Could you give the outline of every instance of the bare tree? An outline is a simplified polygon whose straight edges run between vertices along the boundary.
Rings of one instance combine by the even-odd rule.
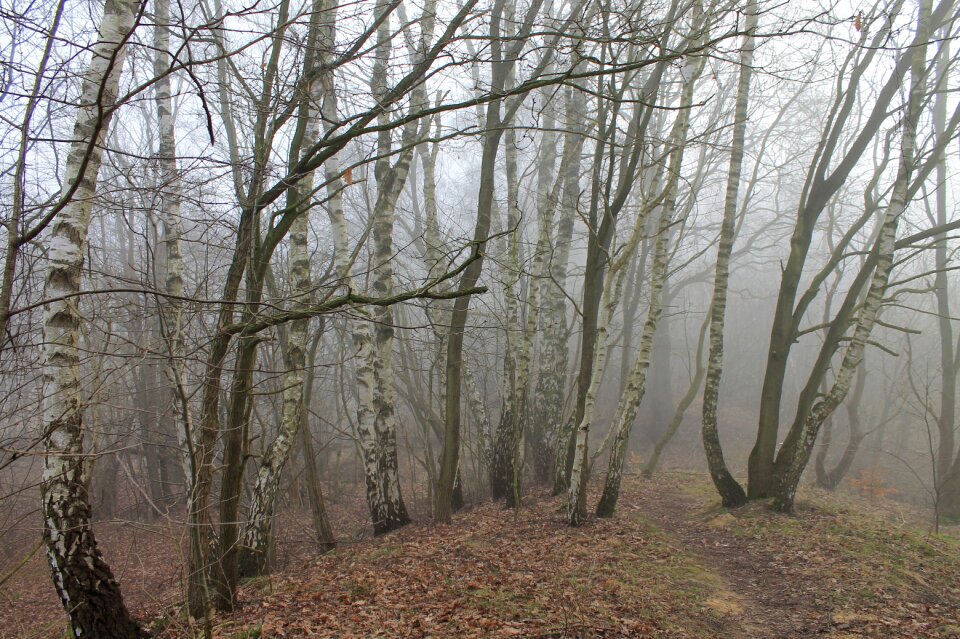
[[[84,449],[84,413],[86,392],[81,379],[80,314],[76,298],[81,291],[81,278],[92,207],[108,129],[115,108],[127,42],[133,30],[139,4],[125,0],[113,0],[106,4],[83,83],[72,141],[66,163],[62,206],[53,222],[50,238],[44,292],[44,380],[46,391],[44,403],[44,440],[45,448],[42,503],[44,522],[44,538],[55,585],[75,636],[140,637],[142,632],[125,607],[116,579],[99,551],[91,525],[90,505],[87,492],[88,464]]]

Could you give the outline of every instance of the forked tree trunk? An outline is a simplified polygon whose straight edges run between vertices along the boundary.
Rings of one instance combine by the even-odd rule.
[[[288,458],[302,423],[303,403],[303,387],[305,374],[308,319],[290,321],[287,332],[287,370],[284,374],[281,415],[278,433],[266,448],[260,463],[243,536],[241,563],[241,573],[245,576],[259,575],[270,569],[267,560],[282,470]],[[293,286],[291,309],[296,310],[309,305],[310,283],[308,240],[308,206],[303,212],[290,228],[290,275]],[[305,180],[306,184],[290,189],[291,197],[299,198],[301,194],[306,196],[312,189],[312,180]]]
[[[435,517],[438,521],[449,522],[451,517],[451,504],[459,472],[462,380],[463,372],[463,343],[471,296],[469,292],[476,284],[482,272],[484,249],[488,238],[494,201],[496,159],[502,134],[502,123],[511,121],[524,100],[524,94],[507,103],[506,111],[501,115],[501,100],[490,101],[485,118],[477,203],[477,217],[470,256],[472,260],[465,269],[457,287],[462,294],[455,302],[452,310],[445,368],[446,380],[444,442],[437,491]],[[509,47],[504,52],[501,31],[504,1],[497,0],[492,7],[490,25],[490,46],[493,63],[491,89],[495,93],[504,89],[507,76],[517,62],[534,26],[534,17],[542,5],[542,0],[532,0]],[[536,67],[531,71],[531,78],[541,75],[551,62],[555,51],[553,39]],[[565,23],[558,32],[570,27],[582,9],[583,2],[577,1],[571,8]]]
[[[91,214],[107,131],[117,96],[127,40],[133,29],[138,3],[131,0],[107,0],[83,84],[73,137],[65,166],[64,195],[74,192],[55,220],[49,241],[44,298],[50,301],[44,307],[43,356],[45,451],[42,490],[43,534],[55,586],[75,637],[108,637],[122,639],[141,637],[143,633],[124,605],[119,586],[98,548],[93,531],[85,470],[83,411],[85,402],[82,382],[79,343],[81,320],[78,299]]]
[[[818,220],[828,203],[853,170],[889,114],[889,104],[900,87],[909,67],[909,51],[904,51],[881,88],[872,95],[869,111],[864,117],[858,106],[859,87],[883,43],[889,37],[892,21],[904,3],[896,0],[888,14],[877,20],[884,22],[878,30],[863,29],[858,42],[843,63],[831,111],[832,116],[825,127],[808,170],[790,242],[789,254],[782,268],[781,281],[776,302],[761,393],[757,437],[748,461],[748,496],[752,499],[772,496],[776,486],[775,468],[783,392],[791,350],[798,337],[800,322],[819,287],[813,287],[797,301],[798,291],[804,275],[805,265]],[[852,141],[846,145],[838,144],[853,113],[862,124],[859,130],[852,132]],[[947,3],[942,3],[941,10],[945,12]]]
[[[647,148],[646,138],[653,111],[652,107],[661,88],[661,80],[667,67],[666,59],[655,65],[643,84],[636,92],[633,117],[626,132],[626,144],[617,144],[617,112],[608,122],[607,98],[600,98],[597,119],[597,139],[593,156],[592,190],[588,218],[589,227],[582,298],[580,307],[581,323],[580,353],[577,380],[577,399],[576,410],[562,430],[557,446],[557,464],[554,480],[554,495],[568,491],[568,508],[575,508],[577,515],[571,518],[581,519],[586,516],[585,504],[579,498],[585,491],[573,488],[574,467],[580,463],[579,480],[586,481],[586,449],[584,444],[582,457],[577,460],[577,448],[583,435],[579,428],[588,417],[585,408],[595,369],[598,326],[601,304],[604,297],[608,254],[619,215],[632,192],[641,157]],[[619,158],[620,164],[615,191],[602,187],[601,167],[608,159],[611,171]],[[674,29],[678,1],[671,4],[661,37],[665,48]],[[612,110],[618,112],[627,87],[623,86]]]
[[[402,496],[399,482],[392,372],[393,314],[389,306],[378,306],[371,312],[378,325],[374,332],[367,321],[354,322],[352,335],[357,365],[358,402],[358,433],[366,480],[367,499],[375,534],[384,534],[402,526],[410,521]],[[374,246],[373,289],[377,295],[386,296],[392,291],[393,227],[396,203],[405,183],[413,155],[413,145],[418,137],[418,127],[415,119],[402,128],[402,150],[395,165],[390,164],[390,133],[386,130],[380,133],[378,140],[379,159],[375,166],[378,193],[373,213],[372,232]],[[335,159],[326,163],[329,199],[328,206],[335,239],[335,261],[338,275],[344,285],[351,287],[353,280],[343,207],[339,169]],[[387,95],[387,68],[391,43],[390,20],[385,18],[378,27],[374,66],[370,82],[372,93],[380,100]],[[327,128],[337,123],[336,94],[331,73],[322,75],[323,98],[322,117]],[[433,5],[429,3],[425,6],[420,47],[414,57],[423,60],[433,31],[434,17]],[[426,93],[422,85],[413,92],[410,108],[415,110],[426,104]],[[389,3],[380,0],[374,13],[379,18],[390,10]],[[330,51],[334,48],[332,44],[324,50]]]
[[[614,436],[603,491],[595,512],[598,517],[612,517],[618,500],[629,436],[644,394],[654,340],[662,313],[663,291],[667,273],[669,237],[673,202],[662,207],[651,274],[650,295],[648,311],[636,360],[618,405],[617,413],[611,427]]]
[[[615,448],[612,453],[603,496],[597,513],[612,514],[618,496],[622,464],[630,429],[644,392],[651,346],[662,309],[662,292],[666,276],[668,232],[675,205],[695,83],[705,64],[705,58],[698,55],[692,74],[680,96],[680,109],[671,131],[667,182],[658,196],[648,196],[642,204],[630,236],[620,249],[616,258],[611,260],[603,281],[601,314],[596,326],[593,367],[583,405],[583,416],[575,433],[574,453],[567,499],[567,524],[578,527],[586,518],[586,487],[591,464],[588,454],[589,431],[594,418],[595,406],[610,347],[608,338],[610,327],[628,270],[629,262],[642,240],[648,216],[656,205],[661,208],[656,251],[663,251],[655,256],[648,316],[644,331],[644,340],[651,340],[642,346],[628,384],[619,403],[616,417],[608,437],[613,436]],[[698,5],[691,32],[686,41],[688,46],[702,39],[703,14],[702,6]],[[653,179],[653,184],[660,183],[661,166]],[[593,458],[604,448],[605,441]],[[630,172],[636,173],[636,164]]]
[[[618,304],[627,269],[623,268],[634,249],[628,246],[622,249],[620,255],[620,263],[611,265],[604,279],[602,303],[596,329],[593,365],[590,377],[591,382],[583,401],[583,416],[573,433],[574,451],[567,498],[567,520],[570,525],[575,526],[582,524],[586,517],[586,490],[589,473],[589,455],[588,448],[590,431],[595,415],[595,405],[599,393],[610,348],[609,337],[610,326]],[[637,219],[635,229],[643,229],[648,209],[644,207]]]
[[[233,337],[226,329],[236,318],[235,302],[238,298],[242,281],[253,252],[253,239],[257,231],[258,212],[249,206],[242,208],[237,228],[234,250],[224,281],[221,297],[222,303],[218,312],[216,336],[211,341],[200,386],[200,413],[197,432],[187,442],[190,452],[190,478],[187,502],[187,514],[191,540],[187,574],[189,616],[202,619],[209,630],[212,597],[211,570],[217,562],[217,542],[211,516],[210,499],[214,483],[216,446],[221,427],[220,404],[224,367]],[[228,89],[228,72],[225,58],[217,63],[221,115],[227,130],[227,137],[234,166],[234,184],[237,196],[241,198],[242,182],[239,170],[240,162],[232,111],[232,98]],[[214,40],[221,51],[226,52],[227,48],[221,26],[211,30]],[[257,133],[257,159],[262,160],[263,140],[263,120],[261,116]],[[219,604],[232,603],[232,593],[226,592],[221,578]],[[252,183],[262,182],[263,164],[255,166]],[[222,495],[221,508],[230,501],[229,495]],[[186,410],[186,395],[183,391],[180,400]],[[235,552],[235,545],[227,547],[227,552]],[[236,516],[226,523],[236,524]],[[222,7],[218,7],[218,15],[222,15]]]
[[[704,354],[707,330],[710,322],[710,318],[708,314],[702,324],[700,330],[695,355],[695,371],[686,392],[678,404],[665,432],[660,436],[655,445],[650,457],[644,466],[642,472],[643,476],[647,478],[652,477],[657,468],[661,456],[666,447],[678,431],[683,421],[686,412],[693,403],[697,396],[704,379],[706,370],[704,362]]]
[[[636,419],[637,412],[645,394],[647,378],[662,312],[669,260],[669,236],[674,217],[684,156],[690,124],[690,115],[696,84],[706,64],[706,56],[700,55],[694,60],[680,97],[678,114],[670,135],[671,148],[668,159],[668,177],[661,196],[661,212],[653,258],[647,316],[641,336],[639,352],[620,399],[611,431],[614,435],[603,491],[596,509],[597,517],[612,517],[618,500],[630,432]],[[707,39],[707,33],[704,27],[704,13],[702,4],[698,4],[694,10],[692,42],[699,46]],[[639,236],[634,242],[639,243]]]
[[[783,512],[792,512],[797,488],[816,441],[820,428],[847,396],[853,376],[862,362],[865,348],[880,311],[892,270],[898,224],[907,204],[907,195],[916,160],[917,129],[922,113],[925,95],[926,55],[931,30],[930,25],[931,0],[921,0],[915,37],[910,53],[911,85],[902,123],[901,156],[891,198],[883,217],[876,245],[877,261],[853,334],[845,350],[839,370],[829,392],[813,405],[809,413],[803,417],[802,428],[794,439],[793,432],[789,435],[776,460],[776,491],[774,497],[774,507]]]
[[[243,536],[241,571],[244,576],[260,575],[268,570],[277,498],[279,493],[282,470],[288,459],[299,431],[304,424],[305,408],[304,404],[309,318],[292,320],[286,332],[285,365],[280,423],[277,435],[268,446],[261,461]],[[309,306],[313,288],[311,279],[308,240],[309,222],[314,180],[312,171],[288,191],[287,207],[301,210],[289,230],[289,275],[292,288],[290,309],[298,311]],[[319,104],[322,99],[321,83],[315,79],[305,87],[293,148],[310,148],[320,136]],[[329,20],[332,8],[328,2],[319,0],[314,3],[311,25],[309,57],[304,66],[309,70],[316,62],[316,50],[321,30],[327,26],[320,21]],[[317,534],[329,536],[329,523],[319,521]],[[316,502],[320,495],[311,494],[311,503],[316,512]],[[310,491],[316,492],[320,489],[311,481]],[[308,468],[316,463],[312,457],[307,460]]]
[[[588,377],[590,381],[578,411],[583,413],[572,434],[571,444],[573,448],[570,470],[567,503],[567,522],[573,526],[579,525],[586,519],[586,489],[590,468],[590,459],[588,451],[589,436],[595,415],[595,407],[610,351],[609,334],[615,312],[619,304],[624,282],[629,270],[627,266],[641,240],[648,216],[653,206],[645,201],[636,219],[629,239],[619,248],[617,257],[601,275],[603,279],[599,287],[601,298],[597,316],[593,323],[592,352],[593,357],[591,371]]]
[[[859,411],[859,407],[865,385],[866,371],[866,365],[861,363],[852,395],[846,404],[849,424],[849,436],[842,453],[833,468],[827,469],[827,458],[833,433],[832,417],[827,420],[823,428],[823,442],[818,448],[815,464],[817,486],[829,490],[835,489],[846,475],[851,467],[861,444],[865,436],[862,426]]]
[[[238,336],[225,425],[222,432],[223,446],[219,509],[219,557],[210,559],[216,575],[214,606],[220,611],[232,611],[236,605],[235,596],[240,576],[241,502],[249,442],[249,428],[253,405],[254,373],[256,369],[261,338],[257,335],[241,332]],[[252,201],[261,193],[268,174],[269,158],[276,131],[270,122],[268,112],[279,76],[281,54],[285,45],[290,5],[289,0],[281,0],[277,8],[277,28],[271,35],[271,43],[260,90],[258,114],[254,127],[254,166],[244,200]],[[240,319],[241,324],[251,324],[258,312],[274,245],[264,239],[259,222],[260,210],[251,212],[254,223],[251,229],[250,258],[246,265],[245,298]],[[286,193],[296,192],[296,184]]]

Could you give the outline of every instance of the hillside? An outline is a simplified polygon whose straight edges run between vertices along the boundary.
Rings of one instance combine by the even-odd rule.
[[[632,478],[626,484],[615,520],[594,520],[578,530],[562,524],[562,501],[542,494],[531,495],[518,515],[487,502],[459,515],[452,526],[416,524],[384,538],[342,544],[333,554],[309,560],[241,588],[242,611],[215,620],[214,635],[221,638],[288,637],[672,637],[702,638],[817,637],[960,637],[960,545],[949,535],[930,536],[889,501],[885,506],[841,495],[805,493],[796,516],[775,515],[758,503],[728,515],[720,509],[705,477],[667,472],[650,482]],[[168,638],[189,633],[181,617],[168,611],[158,616],[153,627]]]

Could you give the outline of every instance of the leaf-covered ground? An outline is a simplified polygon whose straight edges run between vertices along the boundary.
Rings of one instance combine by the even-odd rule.
[[[519,514],[488,502],[458,516],[452,526],[414,525],[385,538],[345,545],[334,553],[247,585],[242,590],[243,610],[216,622],[217,637],[705,637],[960,637],[960,545],[948,536],[933,537],[903,522],[891,521],[891,511],[833,495],[808,494],[796,516],[777,515],[758,502],[731,514],[719,509],[707,479],[669,472],[649,481],[631,478],[625,487],[617,517],[570,530],[562,521],[562,501],[540,493],[529,496]]]
[[[453,525],[415,524],[382,539],[346,539],[334,553],[320,557],[311,554],[307,531],[296,517],[284,516],[280,572],[242,586],[240,611],[213,619],[213,632],[219,639],[251,639],[257,637],[557,637],[772,638],[805,637],[960,637],[960,545],[953,536],[929,536],[915,516],[889,500],[868,502],[841,494],[804,492],[796,516],[777,515],[758,502],[731,513],[722,510],[707,478],[700,475],[670,472],[651,480],[627,477],[617,516],[572,530],[563,524],[563,501],[538,491],[527,496],[519,514],[487,502],[456,516]],[[168,533],[151,541],[143,530],[131,529],[138,543],[125,542],[119,554],[121,530],[105,529],[107,559],[120,563],[125,590],[139,616],[163,637],[184,637],[201,630],[167,602],[183,597],[176,580],[178,540]],[[0,593],[0,636],[57,637],[63,625],[41,557],[13,581],[43,594],[42,606],[9,583]],[[334,505],[337,521],[362,526],[360,500],[350,508]]]

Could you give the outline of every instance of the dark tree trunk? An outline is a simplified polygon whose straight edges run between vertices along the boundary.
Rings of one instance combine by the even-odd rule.
[[[68,616],[73,635],[78,639],[89,637],[119,639],[135,639],[146,636],[127,611],[117,582],[99,550],[92,530],[89,500],[83,474],[83,456],[77,456],[63,465],[64,471],[61,476],[45,481],[43,487],[43,501],[45,521],[44,534],[48,559],[53,572],[53,580]],[[80,432],[80,415],[75,413],[71,424],[59,424],[74,432]]]

